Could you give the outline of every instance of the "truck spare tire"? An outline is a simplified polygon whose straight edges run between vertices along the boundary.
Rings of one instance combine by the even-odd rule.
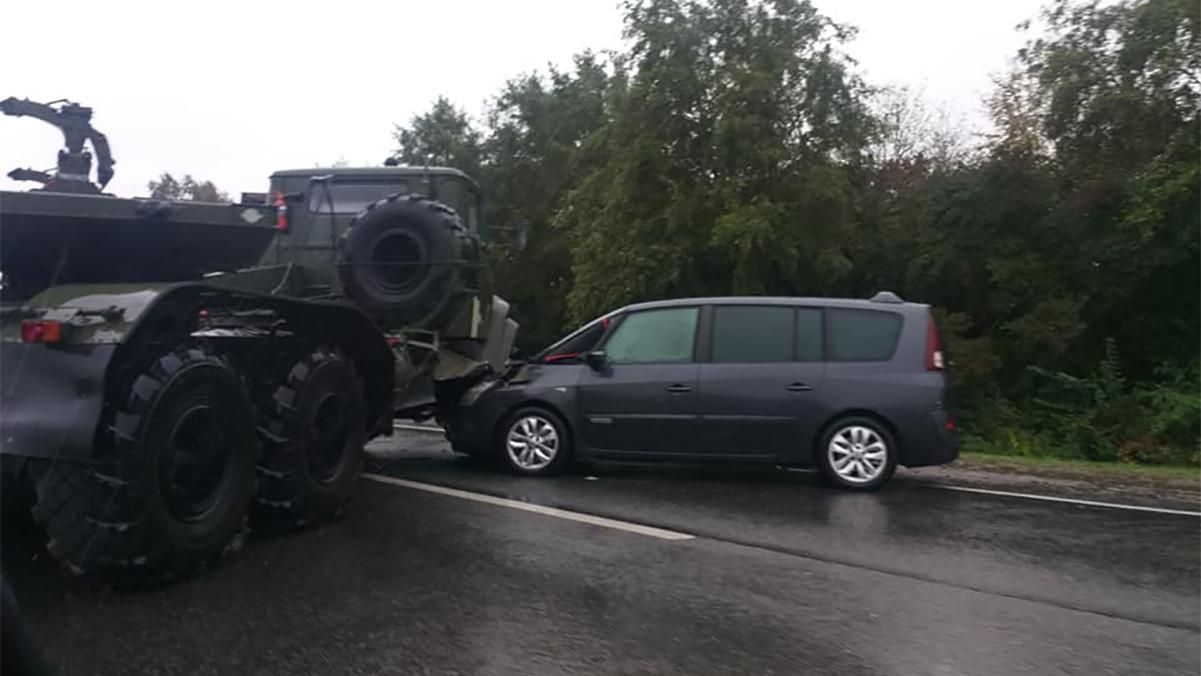
[[[422,196],[397,194],[371,204],[353,220],[341,240],[339,275],[346,295],[372,313],[385,315],[387,323],[412,324],[435,313],[446,301],[454,290],[456,277],[463,266],[460,261],[461,243],[468,238],[466,230],[456,213],[446,205]]]

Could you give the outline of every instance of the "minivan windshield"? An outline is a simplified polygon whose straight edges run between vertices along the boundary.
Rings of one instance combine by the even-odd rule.
[[[596,319],[573,332],[566,337],[546,348],[534,357],[534,361],[540,361],[546,363],[561,363],[578,362],[582,355],[597,345],[607,329],[611,319],[611,314]]]

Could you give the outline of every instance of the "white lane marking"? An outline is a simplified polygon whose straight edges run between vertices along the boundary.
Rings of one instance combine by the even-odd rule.
[[[1033,494],[968,487],[937,483],[927,483],[926,485],[947,490],[1039,500],[1100,507],[1197,517],[1201,517],[1201,512],[1106,502]]]
[[[396,429],[440,433],[444,431],[441,427],[428,426],[404,423],[393,422],[393,428]]]
[[[363,477],[372,481],[419,490],[504,507],[521,510],[547,516],[634,533],[666,540],[692,540],[695,536],[688,534],[551,507],[430,484],[374,474],[364,473]]]
[[[1201,511],[1193,511],[1086,500],[1046,495],[994,490],[960,486],[930,482],[921,482],[927,485],[942,489],[1019,498],[1119,509],[1188,516],[1201,517]],[[395,429],[442,433],[443,429],[439,427],[424,426],[401,423],[394,423]],[[815,469],[790,467],[785,469],[790,472],[815,473]]]

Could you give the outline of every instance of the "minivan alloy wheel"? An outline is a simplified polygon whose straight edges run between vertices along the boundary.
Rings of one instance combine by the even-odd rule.
[[[848,426],[836,432],[830,439],[827,450],[830,468],[842,479],[849,483],[858,484],[871,482],[881,475],[888,463],[889,449],[885,440],[874,430],[861,426]]]
[[[521,469],[528,471],[537,471],[545,468],[554,461],[560,450],[560,438],[555,426],[548,420],[540,415],[530,414],[517,419],[510,427],[506,439],[506,450],[512,462]]]

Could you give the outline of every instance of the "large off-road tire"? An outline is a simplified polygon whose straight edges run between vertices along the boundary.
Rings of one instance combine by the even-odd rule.
[[[446,205],[421,196],[396,194],[375,202],[354,218],[341,239],[340,277],[347,295],[374,315],[386,317],[386,323],[393,325],[409,325],[428,318],[445,304],[465,266],[458,262],[470,238],[458,215]]]
[[[258,530],[287,531],[332,520],[339,515],[350,498],[362,467],[365,440],[366,410],[361,382],[350,359],[334,348],[320,347],[305,355],[290,368],[284,381],[261,408],[269,434],[259,468],[259,487],[251,512],[251,526]]]
[[[187,343],[157,358],[132,378],[102,423],[96,458],[92,463],[50,462],[36,477],[37,502],[32,513],[47,533],[49,553],[81,573],[103,577],[121,585],[156,585],[189,576],[217,559],[244,525],[247,506],[253,494],[259,445],[253,408],[243,380],[225,358],[199,343]]]

